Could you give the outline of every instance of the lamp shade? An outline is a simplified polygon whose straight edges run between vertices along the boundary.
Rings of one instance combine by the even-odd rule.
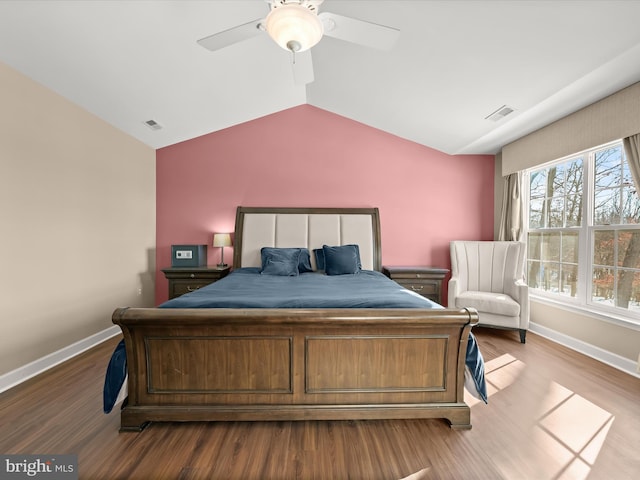
[[[323,24],[316,14],[309,10],[308,8],[298,4],[285,4],[272,9],[266,18],[265,23],[266,30],[273,40],[284,49],[294,52],[301,52],[307,50],[317,44],[323,36]]]
[[[232,245],[231,240],[230,234],[228,233],[218,233],[213,235],[213,246],[216,247],[227,247]]]

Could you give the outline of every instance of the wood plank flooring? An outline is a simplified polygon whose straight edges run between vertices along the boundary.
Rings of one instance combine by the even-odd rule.
[[[488,406],[468,396],[472,412],[472,431],[454,431],[442,420],[405,420],[371,421],[181,423],[151,424],[143,433],[119,433],[119,410],[108,415],[102,414],[102,385],[107,362],[119,338],[113,338],[76,358],[0,395],[0,454],[78,454],[80,479],[198,480],[203,479],[348,479],[395,480],[412,475],[411,479],[520,479],[529,480],[590,479],[624,480],[640,478],[640,380],[530,333],[525,346],[519,343],[516,332],[476,328],[479,345],[487,363],[487,378],[490,396]]]

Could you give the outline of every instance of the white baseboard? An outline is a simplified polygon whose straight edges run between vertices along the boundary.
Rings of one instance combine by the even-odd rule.
[[[115,325],[104,330],[32,362],[0,376],[0,393],[5,391],[81,353],[99,344],[108,339],[121,333],[121,329]],[[107,366],[105,363],[105,372]]]
[[[636,370],[637,366],[635,362],[631,360],[587,343],[569,336],[543,326],[530,322],[529,329],[530,331],[557,343],[595,359],[640,379],[640,374]]]

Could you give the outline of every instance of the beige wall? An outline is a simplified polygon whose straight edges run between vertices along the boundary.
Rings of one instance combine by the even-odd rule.
[[[117,306],[152,306],[155,234],[155,151],[8,67],[0,62],[0,269],[0,375],[6,373],[112,326],[111,313]]]
[[[540,302],[531,301],[531,321],[539,325],[550,329],[635,362],[640,351],[640,332],[599,319],[593,316],[586,315]]]

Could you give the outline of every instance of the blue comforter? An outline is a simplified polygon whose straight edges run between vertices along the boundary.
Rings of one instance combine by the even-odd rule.
[[[320,273],[303,273],[295,277],[268,275],[261,275],[258,268],[242,268],[235,270],[226,277],[214,283],[195,291],[170,300],[160,305],[159,308],[353,308],[443,308],[442,306],[406,289],[379,272],[364,270],[357,274],[328,276]],[[124,344],[123,340],[115,349],[108,367],[103,392],[104,412],[109,413],[112,409],[125,380],[127,371]],[[487,402],[483,359],[474,336],[470,334],[467,350],[466,366],[471,375],[471,384],[476,387],[471,394]]]
[[[297,276],[260,275],[258,268],[242,268],[235,270],[223,279],[200,289],[165,302],[158,308],[328,308],[442,308],[440,305],[404,288],[381,273],[374,271],[364,270],[356,274],[331,276],[319,273],[302,273]]]

